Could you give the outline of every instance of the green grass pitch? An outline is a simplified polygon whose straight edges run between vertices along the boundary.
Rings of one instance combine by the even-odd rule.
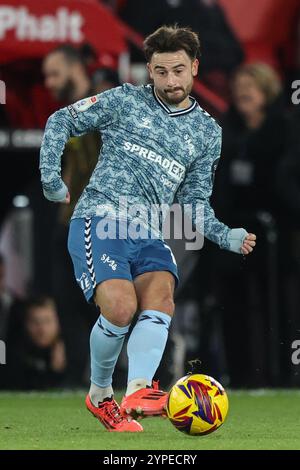
[[[144,433],[128,434],[108,433],[91,414],[86,411],[84,403],[84,394],[79,392],[45,393],[0,393],[0,449],[79,449],[126,450],[130,449],[161,450],[243,449],[300,449],[300,422],[299,413],[300,391],[278,391],[229,392],[229,413],[225,424],[211,435],[200,437],[187,436],[174,429],[167,419],[157,418],[148,418],[142,421]]]

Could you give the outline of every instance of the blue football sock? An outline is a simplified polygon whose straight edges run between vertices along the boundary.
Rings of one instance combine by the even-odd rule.
[[[112,382],[112,377],[115,366],[123,345],[124,339],[129,328],[129,326],[121,327],[114,325],[110,322],[102,315],[100,315],[92,330],[90,337],[91,363],[91,382],[100,387],[108,387]]]
[[[144,310],[140,315],[138,320],[130,336],[127,347],[127,351],[129,360],[128,383],[133,380],[142,378],[147,380],[148,385],[151,385],[153,377],[160,363],[166,345],[171,318],[169,315],[155,310]]]

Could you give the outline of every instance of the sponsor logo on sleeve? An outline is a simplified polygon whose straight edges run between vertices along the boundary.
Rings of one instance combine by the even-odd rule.
[[[90,108],[92,106],[99,101],[99,97],[96,95],[85,99],[80,100],[73,105],[73,106],[77,112],[83,112]]]

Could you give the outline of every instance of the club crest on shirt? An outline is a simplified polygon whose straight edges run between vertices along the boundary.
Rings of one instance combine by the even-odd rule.
[[[193,156],[195,152],[195,147],[189,135],[187,134],[185,134],[184,137],[184,139],[187,145],[188,151],[190,156]]]

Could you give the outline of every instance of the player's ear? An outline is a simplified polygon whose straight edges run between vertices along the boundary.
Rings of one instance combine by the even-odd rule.
[[[193,77],[196,77],[198,73],[199,61],[198,59],[195,59],[192,64],[192,73]]]
[[[151,65],[148,61],[147,66],[147,67],[149,74],[150,78],[153,79],[152,68],[151,69]]]

